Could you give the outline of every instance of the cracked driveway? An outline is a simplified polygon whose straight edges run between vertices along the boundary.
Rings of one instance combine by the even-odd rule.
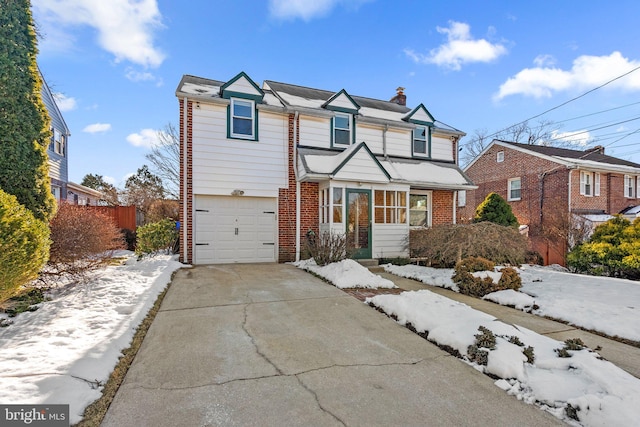
[[[280,264],[238,264],[198,267],[178,272],[138,353],[103,422],[102,426],[258,426],[487,425],[555,425],[561,423],[545,412],[516,400],[494,385],[492,380],[347,294],[292,266]]]

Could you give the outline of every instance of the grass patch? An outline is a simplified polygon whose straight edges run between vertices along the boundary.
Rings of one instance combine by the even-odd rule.
[[[160,293],[152,307],[145,318],[136,330],[130,346],[126,349],[122,351],[122,355],[110,376],[103,389],[102,396],[87,407],[84,412],[82,421],[74,425],[77,427],[99,427],[105,415],[113,400],[116,393],[123,382],[128,370],[140,347],[151,325],[172,282],[171,280],[168,286]]]

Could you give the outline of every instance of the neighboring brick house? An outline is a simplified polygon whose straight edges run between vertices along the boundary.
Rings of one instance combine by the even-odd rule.
[[[458,141],[465,133],[435,120],[422,104],[412,109],[406,107],[406,98],[401,87],[391,101],[352,96],[344,90],[334,92],[269,81],[259,87],[242,71],[227,82],[184,75],[176,91],[180,106],[181,218],[181,261],[195,264],[246,262],[284,262],[299,259],[308,236],[328,232],[348,234],[354,244],[357,258],[408,256],[409,228],[456,222],[456,191],[475,188],[457,165]]]
[[[640,204],[640,164],[605,155],[603,147],[599,146],[584,151],[524,144],[498,140],[494,140],[463,170],[479,188],[466,192],[466,201],[458,209],[459,219],[469,221],[473,216],[476,208],[490,192],[496,192],[507,200],[521,225],[527,225],[534,249],[540,253],[547,264],[556,263],[564,265],[568,244],[566,236],[579,224],[582,217],[596,224],[630,207]]]

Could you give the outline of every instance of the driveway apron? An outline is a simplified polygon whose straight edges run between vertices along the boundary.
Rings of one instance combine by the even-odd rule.
[[[494,385],[491,379],[344,292],[290,265],[278,264],[234,264],[189,268],[178,272],[138,353],[103,422],[102,426],[361,426],[384,425],[420,426],[455,425],[529,426],[559,425],[560,421],[538,408],[518,401]]]

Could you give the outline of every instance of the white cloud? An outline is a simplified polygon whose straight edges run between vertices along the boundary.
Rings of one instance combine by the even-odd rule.
[[[332,9],[339,5],[342,5],[349,8],[356,9],[362,4],[372,0],[280,0],[269,0],[269,11],[271,16],[277,19],[284,20],[292,20],[299,18],[306,22],[315,18],[319,18],[328,15]]]
[[[421,63],[434,64],[454,70],[459,71],[463,64],[477,62],[490,62],[507,53],[506,47],[499,43],[494,44],[485,39],[473,39],[470,33],[470,27],[468,24],[454,21],[449,21],[449,27],[436,27],[439,33],[447,35],[447,42],[435,49],[430,50],[428,55],[417,53],[411,49],[405,49],[404,51],[407,56],[416,62]],[[494,33],[495,29],[491,26],[488,33]]]
[[[539,55],[535,58],[534,59],[534,64],[538,67],[549,67],[555,65],[556,61],[554,57],[553,56],[548,54],[543,54],[545,55]]]
[[[116,63],[125,60],[144,66],[158,67],[163,61],[165,56],[154,44],[154,32],[163,27],[161,17],[156,0],[111,0],[107,1],[85,0],[40,0],[33,3],[34,11],[46,37],[63,40],[62,42],[52,41],[60,49],[71,48],[73,38],[68,32],[69,28],[76,26],[91,26],[98,32],[98,42],[101,47],[115,56]]]
[[[108,176],[103,176],[103,180],[108,183],[112,185],[115,185],[116,183],[116,181],[114,177]]]
[[[150,148],[156,145],[159,145],[158,130],[147,128],[142,130],[138,133],[133,133],[127,136],[126,139],[130,144],[137,147],[141,147]]]
[[[75,98],[71,97],[67,97],[67,96],[61,93],[53,93],[53,97],[55,98],[55,102],[58,107],[60,111],[65,112],[73,110],[77,107],[77,103]]]
[[[155,82],[156,86],[161,86],[164,84],[162,79],[147,71],[141,72],[134,69],[130,67],[128,67],[124,76],[129,80],[133,82]]]
[[[103,133],[108,131],[111,130],[111,124],[101,123],[95,123],[87,126],[83,129],[83,132],[95,134],[93,133]]]
[[[494,99],[499,100],[511,95],[519,94],[536,98],[549,98],[556,92],[594,88],[639,66],[640,62],[624,58],[620,52],[615,51],[609,56],[594,56],[584,55],[574,59],[571,70],[564,70],[554,67],[541,65],[536,62],[537,67],[524,69],[501,85]],[[627,91],[640,91],[640,73],[633,73],[612,83],[608,87],[615,87]]]
[[[591,140],[591,135],[588,131],[584,130],[580,130],[569,132],[560,132],[556,130],[552,132],[551,136],[552,140],[557,141],[566,142],[570,144],[575,146],[584,147],[588,145]]]

